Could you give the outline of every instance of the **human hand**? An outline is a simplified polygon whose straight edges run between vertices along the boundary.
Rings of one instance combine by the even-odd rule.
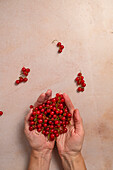
[[[51,152],[54,146],[54,141],[49,142],[48,140],[47,142],[47,138],[41,133],[36,132],[36,130],[30,131],[29,130],[29,122],[28,120],[32,112],[32,108],[26,117],[25,120],[25,127],[24,131],[31,147],[33,152],[38,151],[38,153],[41,152],[39,153],[44,153],[49,151]],[[45,93],[42,93],[38,98],[35,104],[34,103],[34,107],[36,107],[45,102],[52,97],[52,92],[53,91],[49,90]]]
[[[79,111],[78,109],[74,109],[74,107],[68,95],[64,93],[63,95],[65,99],[65,102],[69,110],[69,111],[72,115],[71,123],[68,127],[68,129],[67,133],[60,135],[57,139],[57,145],[58,151],[61,157],[65,155],[66,155],[69,156],[67,155],[74,157],[72,156],[77,156],[80,152],[82,147],[84,136],[84,131],[82,119],[80,116]]]

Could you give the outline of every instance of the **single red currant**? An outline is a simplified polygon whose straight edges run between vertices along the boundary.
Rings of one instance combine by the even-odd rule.
[[[79,86],[77,90],[78,92],[82,91],[82,88],[80,87]]]
[[[57,45],[57,47],[60,47],[61,46],[61,42],[58,42]]]
[[[23,77],[19,77],[19,81],[22,82],[23,82]]]
[[[58,53],[61,53],[62,51],[62,49],[60,49],[59,48]]]
[[[41,119],[39,119],[38,122],[40,124],[44,121]]]
[[[44,130],[43,129],[42,134],[45,134],[46,131]]]
[[[87,85],[84,83],[82,83],[82,87],[85,87]]]
[[[55,124],[58,124],[60,122],[57,120],[56,119]]]
[[[50,140],[53,141],[55,137],[56,136],[52,133],[51,135],[50,133]]]
[[[20,80],[16,80],[16,82],[14,83],[19,84],[20,82]]]
[[[33,105],[30,105],[30,109],[34,108],[33,107]]]
[[[79,77],[76,77],[75,81],[79,81]]]
[[[30,125],[34,125],[35,123],[36,122],[32,121],[31,120]]]
[[[67,132],[67,128],[64,128],[63,131],[65,134]]]
[[[40,131],[43,129],[39,128],[37,130],[38,132],[42,132]]]
[[[30,116],[29,121],[33,121],[34,117],[32,116]]]
[[[41,115],[37,115],[39,116],[36,118],[41,119],[43,118],[43,114],[39,114]]]
[[[78,76],[81,76],[82,74],[83,73],[78,73]]]
[[[49,133],[49,131],[46,131],[45,134],[46,137]]]
[[[33,129],[32,125],[31,127],[30,125],[29,130],[32,131]]]
[[[29,81],[28,80],[26,77],[22,80],[25,82]]]
[[[62,49],[64,49],[64,46],[62,45],[59,47]]]
[[[3,115],[3,111],[0,111],[0,116]]]
[[[26,72],[29,73],[30,71],[29,67],[28,69],[27,67]]]
[[[34,110],[32,114],[34,117],[36,114],[36,112]]]
[[[22,72],[26,71],[26,68],[24,66],[22,69]]]

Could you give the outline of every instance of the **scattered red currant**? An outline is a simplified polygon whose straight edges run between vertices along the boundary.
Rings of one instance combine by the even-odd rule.
[[[16,80],[16,82],[14,83],[19,84],[20,82],[20,80]]]
[[[58,42],[57,45],[57,47],[60,47],[61,46],[61,42]]]
[[[84,90],[84,88],[86,85],[84,78],[81,72],[79,72],[77,77],[75,79],[76,84],[79,86],[77,90],[79,92],[83,92]]]
[[[61,47],[58,51],[58,53],[61,53],[62,51]]]
[[[28,74],[30,71],[30,69],[28,68],[23,67],[21,70],[21,75],[23,75],[19,77],[19,80],[16,80],[15,83],[16,85],[22,82],[27,82],[28,80],[26,76],[28,76]]]
[[[55,39],[52,43],[56,41],[57,41],[57,47],[59,47],[58,53],[62,53],[63,48],[64,50],[64,45],[61,44],[61,42],[59,42],[56,40]]]
[[[3,111],[0,111],[0,116],[3,115]]]
[[[25,77],[23,80],[25,82],[29,80]]]

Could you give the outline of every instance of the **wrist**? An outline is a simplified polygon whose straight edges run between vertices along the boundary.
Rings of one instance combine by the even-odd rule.
[[[68,159],[72,160],[72,161],[77,159],[81,157],[82,156],[81,151],[79,152],[67,152],[60,154],[61,159],[65,158],[65,159],[69,160]]]
[[[42,158],[43,159],[49,161],[51,159],[52,151],[53,150],[45,149],[40,151],[39,149],[39,151],[34,149],[32,149],[31,154],[31,156],[35,158],[36,159]]]
[[[32,149],[31,153],[29,166],[28,170],[38,170],[36,169],[45,170],[49,170],[49,167],[51,158],[52,150],[47,150],[39,151]]]
[[[71,157],[72,159],[78,157],[80,154],[81,156],[81,149],[80,151],[74,152],[75,151],[71,151],[67,152],[69,151],[59,153],[59,154],[62,160],[63,157],[68,157],[66,158]]]
[[[62,154],[61,157],[62,162],[64,169],[69,170],[86,170],[85,165],[81,152],[78,152],[74,154],[73,152],[73,154],[71,153],[72,154],[68,153]]]

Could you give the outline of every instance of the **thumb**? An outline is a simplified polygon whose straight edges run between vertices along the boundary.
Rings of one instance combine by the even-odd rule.
[[[80,134],[83,132],[84,132],[83,127],[83,122],[81,117],[79,113],[79,110],[77,109],[75,109],[73,114],[73,118],[74,122],[75,133]]]

